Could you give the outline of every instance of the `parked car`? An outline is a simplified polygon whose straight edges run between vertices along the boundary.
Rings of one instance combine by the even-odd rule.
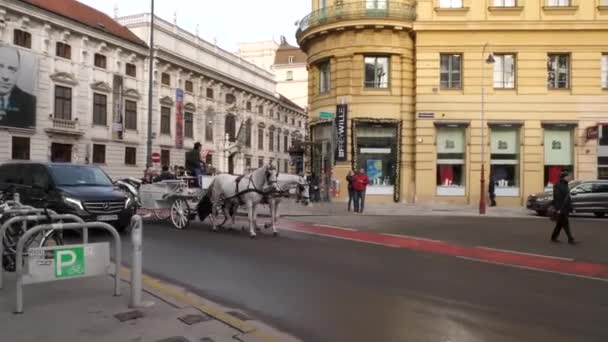
[[[597,180],[595,181],[572,181],[569,185],[572,201],[573,212],[580,213],[592,213],[599,217],[605,217],[608,213],[608,180]],[[545,216],[546,213],[553,200],[553,191],[530,195],[527,200],[527,209],[535,211],[539,216]]]
[[[75,214],[88,222],[93,221],[107,222],[120,231],[129,226],[131,218],[136,210],[134,201],[116,186],[104,171],[97,166],[60,163],[12,162],[0,165],[0,186],[4,187],[14,185],[15,190],[20,194],[21,203],[37,207],[44,207],[46,202],[47,207],[61,214]]]

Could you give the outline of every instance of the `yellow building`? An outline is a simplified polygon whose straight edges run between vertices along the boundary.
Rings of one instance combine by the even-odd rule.
[[[501,204],[522,205],[529,194],[550,187],[562,170],[568,170],[578,179],[608,178],[608,145],[608,131],[600,125],[608,120],[608,54],[608,0],[497,0],[339,1],[313,0],[313,13],[301,20],[297,36],[301,48],[308,54],[309,74],[309,98],[314,169],[329,174],[333,153],[329,153],[332,127],[326,120],[317,119],[320,112],[335,112],[338,104],[347,105],[346,150],[345,158],[338,158],[332,176],[341,181],[350,168],[366,168],[373,183],[368,192],[368,200],[381,201],[479,203],[483,164],[485,168],[484,194],[488,179],[495,181],[498,200]]]

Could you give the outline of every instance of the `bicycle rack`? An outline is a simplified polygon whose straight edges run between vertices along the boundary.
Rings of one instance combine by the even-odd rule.
[[[26,242],[35,234],[41,231],[48,230],[62,230],[99,229],[109,231],[113,236],[115,242],[114,249],[114,263],[115,267],[114,278],[114,296],[120,296],[120,284],[119,269],[122,264],[122,245],[120,236],[114,227],[106,223],[97,222],[91,223],[62,223],[48,224],[36,226],[28,230],[24,234],[18,241],[16,251],[16,272],[17,276],[16,287],[16,307],[15,314],[23,314],[23,289],[24,283],[23,260],[24,258],[23,251]],[[61,247],[69,248],[69,244]],[[95,276],[100,274],[92,274]]]
[[[0,261],[4,254],[4,245],[3,241],[7,229],[14,224],[21,222],[25,224],[28,222],[38,222],[48,220],[48,217],[45,215],[29,215],[27,216],[17,216],[10,219],[0,226]],[[85,223],[83,219],[75,215],[67,214],[63,215],[59,215],[53,212],[53,214],[49,216],[54,220],[72,220],[79,223],[83,224]],[[0,266],[0,289],[4,288],[3,287],[3,277],[4,269]],[[83,244],[88,243],[88,237],[86,231],[83,235]],[[35,210],[28,210],[34,212],[38,211],[37,209]],[[52,212],[50,209],[49,212]]]

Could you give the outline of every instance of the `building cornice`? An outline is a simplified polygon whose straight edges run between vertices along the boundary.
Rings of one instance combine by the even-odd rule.
[[[444,21],[415,21],[413,30],[414,32],[429,31],[504,31],[578,31],[608,30],[608,22],[598,21],[550,21],[538,21],[514,20],[512,21],[454,21],[450,22]]]

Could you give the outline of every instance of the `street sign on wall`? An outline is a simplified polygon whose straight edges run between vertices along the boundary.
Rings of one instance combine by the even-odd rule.
[[[330,112],[320,112],[319,114],[319,118],[322,119],[329,120],[333,119],[334,114]]]
[[[337,106],[335,121],[336,131],[336,140],[335,161],[347,161],[347,118],[348,106],[345,104],[341,104]]]

